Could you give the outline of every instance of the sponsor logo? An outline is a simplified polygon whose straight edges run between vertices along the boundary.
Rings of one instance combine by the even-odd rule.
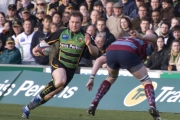
[[[78,42],[81,42],[82,40],[82,38],[78,38]]]
[[[80,47],[75,45],[69,44],[60,43],[60,45],[61,47],[73,49],[82,51],[84,49]]]
[[[144,86],[142,85],[140,85],[136,87],[128,93],[124,100],[124,105],[129,107],[134,106],[138,104],[139,104],[145,100],[146,100],[146,96],[144,90]],[[152,82],[153,86],[154,86],[154,90],[156,90],[157,86],[157,83],[156,82]]]
[[[65,34],[63,34],[62,37],[62,39],[67,40],[69,39],[69,35]]]

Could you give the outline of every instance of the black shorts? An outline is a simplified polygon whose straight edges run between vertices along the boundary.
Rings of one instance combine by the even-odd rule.
[[[135,71],[140,68],[142,67],[142,63],[138,55],[127,51],[121,50],[110,50],[106,52],[107,65],[112,69],[116,70],[120,68],[125,69],[132,70],[130,69],[136,66],[138,66],[138,67]],[[131,72],[135,72],[133,71],[135,70],[131,71]]]
[[[53,73],[54,70],[58,68],[64,68],[66,72],[66,78],[67,76],[66,84],[64,86],[65,88],[72,79],[75,73],[75,70],[77,69],[74,69],[68,68],[61,63],[57,58],[54,58],[51,63],[52,69],[51,73]]]

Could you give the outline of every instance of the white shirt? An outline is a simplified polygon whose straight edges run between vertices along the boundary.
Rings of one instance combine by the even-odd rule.
[[[32,40],[32,38],[34,34],[34,31],[32,34],[28,35],[24,34],[26,33],[24,32],[20,34],[16,37],[16,45],[15,46],[20,50],[22,58],[22,61],[35,61],[32,55],[31,56],[30,48]]]

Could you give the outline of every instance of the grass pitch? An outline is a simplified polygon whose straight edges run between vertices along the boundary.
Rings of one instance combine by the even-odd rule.
[[[148,112],[133,112],[123,111],[105,110],[96,110],[96,114],[95,116],[91,116],[87,114],[86,109],[65,108],[53,107],[49,107],[41,106],[31,112],[29,120],[153,120],[153,119]],[[22,120],[21,115],[21,108],[24,106],[20,105],[14,105],[4,104],[0,104],[0,120]],[[180,120],[180,114],[168,113],[160,113],[162,120]]]

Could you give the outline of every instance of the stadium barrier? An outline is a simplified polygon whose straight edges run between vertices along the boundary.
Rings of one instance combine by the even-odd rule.
[[[26,104],[45,87],[45,84],[51,79],[51,75],[49,73],[29,71],[8,71],[4,72],[0,71],[0,103],[13,104]],[[139,111],[146,111],[149,107],[143,88],[137,80],[133,77],[126,77],[120,76],[115,83],[101,101],[97,109],[116,110]],[[103,75],[96,76],[95,80],[95,84],[93,90],[89,93],[85,86],[89,78],[89,75],[82,75],[76,74],[73,79],[70,83],[62,92],[58,94],[51,100],[44,105],[49,106],[65,107],[76,108],[88,108],[96,93],[98,88],[101,82],[107,77]],[[180,80],[175,78],[171,79],[167,78],[153,78],[153,84],[155,89],[156,95],[156,100],[159,111],[164,112],[169,112],[180,113],[179,105],[180,101]]]

